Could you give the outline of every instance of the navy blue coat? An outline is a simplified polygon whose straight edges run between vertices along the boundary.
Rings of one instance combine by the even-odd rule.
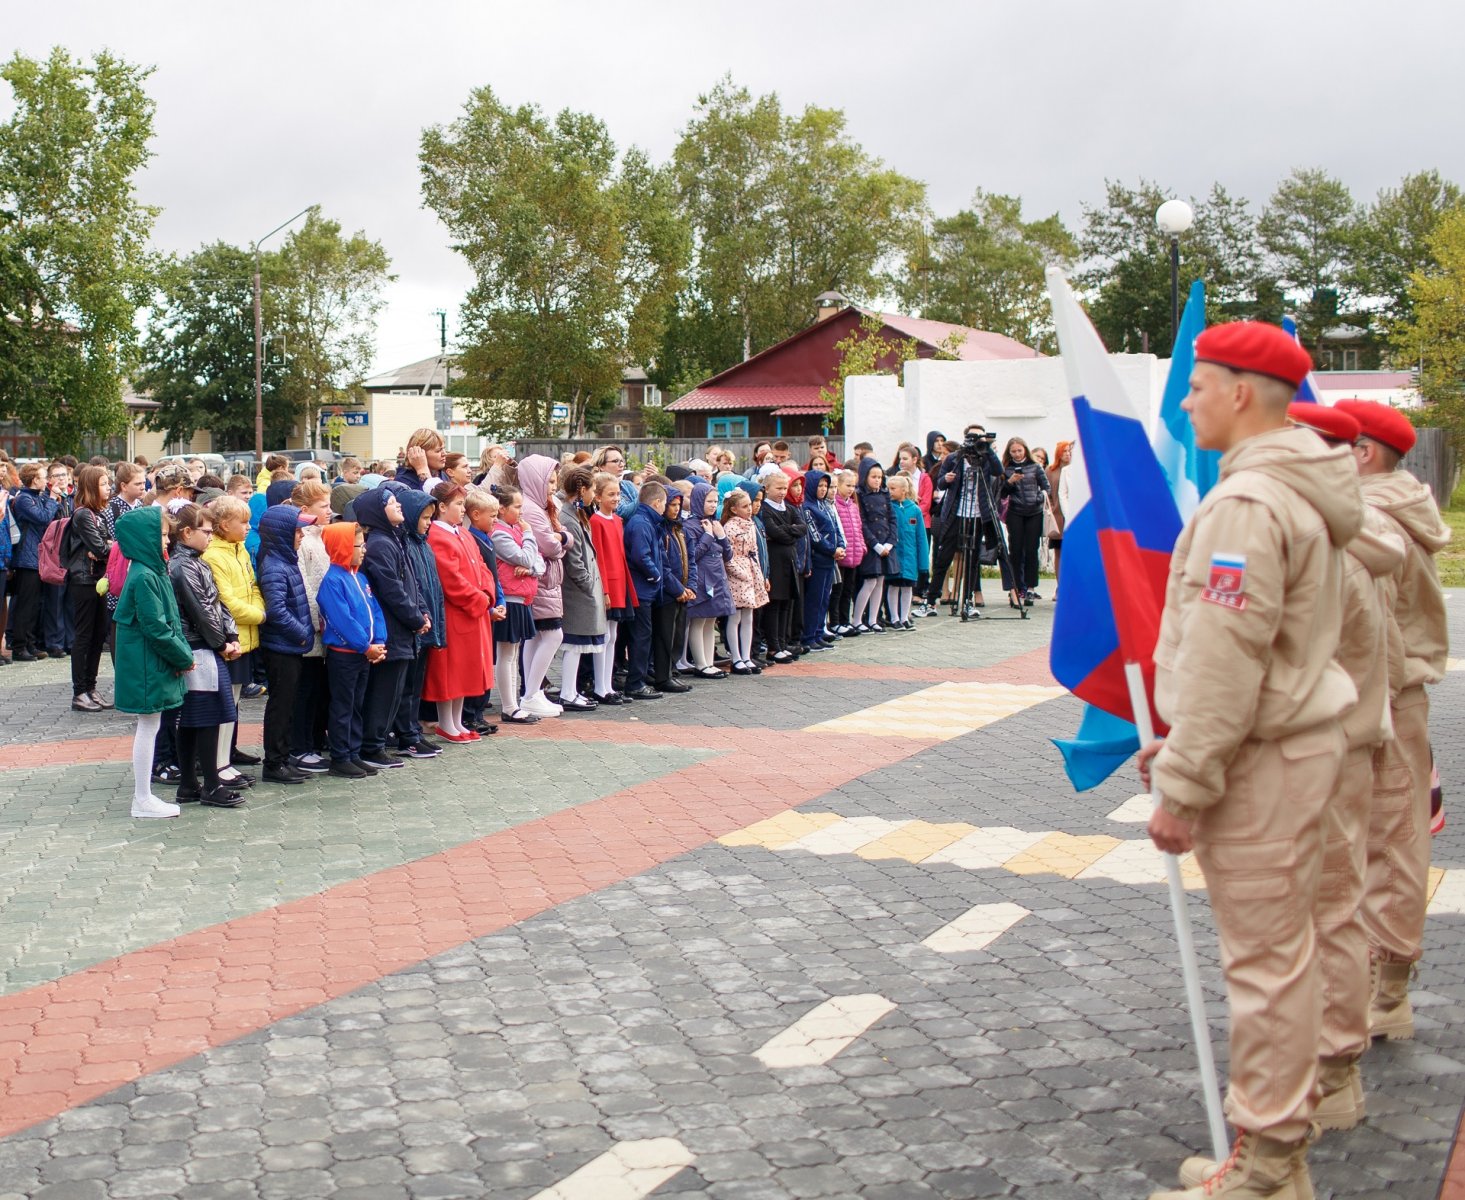
[[[261,550],[259,580],[266,616],[259,630],[260,644],[266,650],[284,654],[302,656],[315,645],[305,581],[299,567],[295,538],[302,510],[290,505],[279,505],[266,510],[260,521]]]
[[[664,556],[662,546],[662,516],[646,503],[638,503],[636,509],[624,523],[625,550],[628,569],[639,604],[655,604],[661,588],[664,568]]]
[[[698,577],[697,564],[691,552],[691,544],[684,531],[680,515],[674,518],[663,515],[661,532],[663,555],[663,580],[658,603],[675,603],[684,590],[698,591]]]
[[[684,519],[684,529],[690,553],[697,570],[697,598],[688,605],[688,614],[691,619],[715,618],[731,615],[735,612],[725,566],[732,558],[732,549],[727,537],[717,538],[705,527],[702,513],[707,495],[715,490],[711,485],[700,481],[694,486],[690,501],[691,515]]]
[[[404,513],[402,528],[406,531],[405,548],[409,564],[423,607],[431,619],[432,627],[426,635],[420,635],[418,639],[419,646],[425,648],[443,648],[446,644],[446,623],[445,602],[440,578],[437,570],[435,554],[425,536],[417,533],[417,524],[424,510],[436,503],[428,493],[405,488],[398,498]]]
[[[860,577],[895,576],[900,574],[898,553],[899,537],[889,493],[883,485],[879,491],[872,492],[865,485],[869,471],[880,464],[868,457],[861,462],[857,495],[867,550],[857,569]],[[883,557],[875,552],[874,547],[880,543],[892,546],[891,553]]]
[[[395,483],[387,482],[358,496],[354,502],[358,522],[366,531],[365,555],[361,568],[386,618],[386,656],[389,661],[415,658],[417,650],[417,632],[427,615],[415,577],[407,558],[405,524],[393,526],[385,514],[386,500],[393,495],[400,497],[405,489]]]
[[[19,569],[38,570],[39,546],[47,528],[58,514],[59,506],[46,490],[23,488],[13,496],[10,508],[11,517],[18,521],[22,534],[13,566]]]
[[[820,480],[830,480],[830,490],[826,497],[832,496],[833,481],[826,472],[810,471],[805,474],[804,502],[802,508],[804,519],[810,530],[810,544],[812,552],[812,567],[817,570],[829,569],[835,565],[834,553],[842,544],[841,530],[836,515],[815,497]]]

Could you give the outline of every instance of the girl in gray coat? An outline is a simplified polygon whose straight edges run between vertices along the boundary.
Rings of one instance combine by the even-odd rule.
[[[607,631],[605,594],[588,523],[593,500],[593,470],[582,465],[567,469],[561,477],[561,490],[557,498],[565,521],[573,525],[575,536],[565,552],[562,591],[563,613],[563,650],[559,704],[564,711],[581,712],[595,710],[597,702],[579,691],[579,675],[582,656],[593,657],[604,652]]]

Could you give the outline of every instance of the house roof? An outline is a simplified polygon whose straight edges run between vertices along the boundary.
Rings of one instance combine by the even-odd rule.
[[[431,386],[442,386],[444,371],[442,354],[435,354],[429,357],[380,374],[363,381],[362,387],[368,390],[392,390],[411,389],[422,391]],[[448,356],[452,380],[461,378],[461,371],[454,366],[452,356]]]
[[[828,403],[819,405],[783,407],[773,410],[771,415],[775,417],[822,416],[829,414],[831,407]]]
[[[775,410],[788,407],[821,412],[829,412],[829,405],[820,401],[820,386],[712,387],[702,386],[686,394],[667,408],[679,412],[745,410]]]
[[[965,361],[987,361],[1023,358],[1043,357],[1040,352],[1007,336],[960,325],[891,313],[878,313],[860,309],[862,313],[879,317],[885,325],[899,333],[937,348],[954,335],[960,335],[962,340],[956,351],[958,359]]]

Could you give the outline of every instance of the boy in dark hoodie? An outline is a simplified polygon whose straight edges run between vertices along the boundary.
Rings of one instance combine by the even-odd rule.
[[[427,539],[427,529],[439,510],[436,500],[428,492],[404,487],[397,496],[402,509],[406,556],[423,607],[430,623],[428,630],[416,638],[416,651],[407,671],[400,700],[392,726],[398,754],[409,759],[427,759],[441,755],[441,747],[425,737],[421,723],[420,698],[426,674],[429,649],[444,647],[446,632],[444,599],[434,553]]]
[[[263,731],[264,751],[263,779],[286,785],[301,784],[309,775],[292,764],[290,754],[295,702],[300,683],[303,655],[315,645],[309,602],[297,551],[303,528],[315,519],[292,505],[284,504],[266,510],[260,521],[259,583],[266,615],[260,629],[260,641],[268,682]]]
[[[625,522],[625,550],[628,569],[638,600],[632,620],[623,627],[628,637],[628,668],[624,696],[638,700],[660,699],[662,694],[650,685],[648,678],[651,666],[653,610],[662,587],[664,570],[664,556],[662,538],[662,516],[667,507],[667,491],[661,484],[649,482],[641,486],[636,509]]]
[[[361,569],[386,618],[386,656],[370,670],[362,722],[362,760],[376,768],[385,769],[405,766],[405,760],[386,751],[386,736],[393,726],[404,695],[406,682],[419,650],[418,637],[431,631],[431,618],[424,608],[406,550],[405,516],[399,497],[408,489],[390,480],[358,497],[354,504],[358,525],[366,531],[365,554]]]
[[[691,690],[691,686],[674,678],[673,670],[680,647],[684,644],[688,628],[687,603],[696,598],[697,578],[696,564],[689,553],[681,518],[683,498],[681,490],[669,490],[661,519],[661,540],[663,555],[663,577],[658,599],[652,610],[654,675],[654,687],[661,692],[683,693]]]
[[[370,588],[358,569],[365,555],[365,538],[355,523],[346,522],[329,525],[321,534],[332,562],[316,597],[323,624],[323,636],[331,694],[329,720],[331,761],[330,774],[357,780],[379,773],[361,758],[362,719],[370,667],[386,659],[386,619]]]

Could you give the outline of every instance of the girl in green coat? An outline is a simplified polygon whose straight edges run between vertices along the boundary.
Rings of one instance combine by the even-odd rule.
[[[134,818],[177,817],[180,806],[163,801],[150,792],[154,742],[160,727],[162,710],[180,706],[186,691],[183,675],[194,668],[193,655],[183,635],[176,599],[166,571],[165,549],[167,541],[165,511],[157,505],[128,511],[116,520],[116,541],[130,564],[114,618],[116,658],[115,703],[118,710],[139,715],[133,746],[134,796],[131,812]]]

